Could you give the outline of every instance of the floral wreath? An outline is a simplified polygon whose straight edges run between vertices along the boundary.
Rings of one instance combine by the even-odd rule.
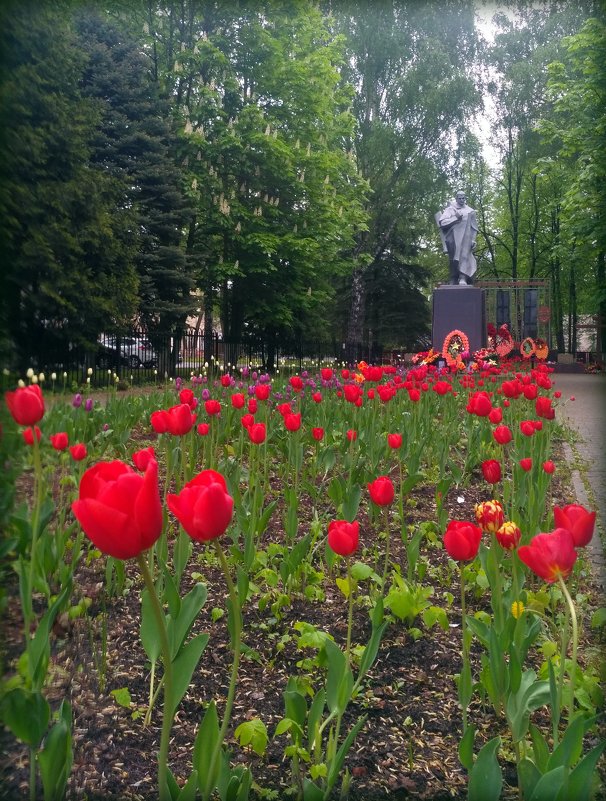
[[[534,341],[531,337],[527,337],[520,343],[520,352],[523,358],[528,359],[534,355],[536,351],[536,346]]]
[[[535,341],[535,354],[538,359],[543,360],[547,359],[549,352],[549,347],[546,341],[538,337]]]
[[[507,324],[502,324],[496,332],[495,337],[495,349],[500,358],[505,358],[513,349],[515,344],[512,336],[508,328]]]
[[[465,333],[456,329],[447,334],[445,338],[442,349],[442,355],[449,366],[457,366],[462,363],[462,357],[464,353],[469,354],[469,340]]]

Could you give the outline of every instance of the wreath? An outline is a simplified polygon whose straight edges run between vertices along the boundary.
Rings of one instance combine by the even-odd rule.
[[[442,355],[449,366],[457,366],[462,363],[463,354],[469,354],[469,340],[465,333],[459,330],[455,329],[448,334],[445,338],[442,349]]]
[[[543,360],[547,359],[549,352],[549,347],[546,341],[542,339],[538,338],[535,341],[535,354],[538,359]]]
[[[496,333],[495,340],[495,349],[500,358],[506,357],[514,348],[514,340],[506,324],[502,324]]]
[[[536,353],[536,348],[534,340],[530,337],[526,337],[520,344],[520,352],[523,358],[528,359],[532,357]]]

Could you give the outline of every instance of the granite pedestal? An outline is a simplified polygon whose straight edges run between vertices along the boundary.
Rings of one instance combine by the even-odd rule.
[[[441,351],[446,337],[451,331],[458,329],[468,336],[471,353],[485,347],[487,338],[486,325],[486,307],[485,290],[478,287],[466,285],[443,285],[434,290],[433,297],[432,320],[432,349]]]

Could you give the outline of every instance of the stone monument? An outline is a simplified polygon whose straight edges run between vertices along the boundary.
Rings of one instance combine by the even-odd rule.
[[[478,228],[475,210],[467,205],[465,191],[458,190],[454,200],[449,202],[443,211],[436,213],[435,218],[439,230],[444,252],[449,256],[449,283],[438,287],[433,294],[432,323],[432,345],[434,350],[441,350],[446,336],[453,330],[460,330],[468,336],[471,353],[486,346],[486,332],[485,291],[472,285],[477,266],[473,250],[475,246]]]

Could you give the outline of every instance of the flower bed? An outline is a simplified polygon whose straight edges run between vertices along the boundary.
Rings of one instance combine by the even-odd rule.
[[[539,782],[559,781],[571,790],[597,782],[603,739],[592,715],[603,703],[587,618],[595,603],[581,551],[593,533],[595,514],[574,503],[560,462],[555,407],[561,402],[546,366],[480,367],[473,373],[423,363],[407,371],[362,364],[352,369],[326,369],[281,380],[244,371],[194,377],[142,396],[109,394],[102,402],[56,402],[47,410],[38,384],[31,383],[6,396],[15,425],[6,424],[3,439],[26,501],[9,518],[5,548],[7,669],[0,704],[10,762],[2,782],[12,793],[44,790],[48,797],[189,798],[233,797],[327,799],[349,789],[350,797],[519,797],[530,798]]]

